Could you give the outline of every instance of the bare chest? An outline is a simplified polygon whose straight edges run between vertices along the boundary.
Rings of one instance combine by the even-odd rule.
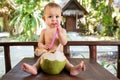
[[[50,44],[52,42],[53,38],[55,35],[55,31],[54,30],[52,31],[46,31],[45,34],[45,43]],[[55,43],[56,42],[58,42],[58,35],[56,35]]]

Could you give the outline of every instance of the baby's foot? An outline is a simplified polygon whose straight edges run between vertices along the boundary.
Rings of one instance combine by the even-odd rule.
[[[37,68],[28,64],[24,63],[23,64],[21,68],[21,70],[22,70],[33,75],[36,75],[37,73]]]
[[[80,63],[72,68],[70,72],[70,75],[74,76],[78,74],[82,71],[85,71],[85,65],[83,61],[80,62]]]

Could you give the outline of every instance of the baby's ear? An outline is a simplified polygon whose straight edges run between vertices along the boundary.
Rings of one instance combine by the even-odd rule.
[[[42,19],[45,21],[45,17],[43,15]]]

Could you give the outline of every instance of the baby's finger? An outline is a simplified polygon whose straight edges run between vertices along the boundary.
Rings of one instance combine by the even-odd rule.
[[[86,68],[84,61],[81,61],[81,66],[83,72],[84,70],[85,72]]]
[[[83,66],[83,71],[87,70],[86,69],[86,65]]]
[[[49,46],[47,45],[45,45],[45,49],[49,49]]]

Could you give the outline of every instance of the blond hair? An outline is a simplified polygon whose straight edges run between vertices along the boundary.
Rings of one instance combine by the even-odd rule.
[[[62,8],[60,7],[61,6],[56,3],[52,2],[49,3],[44,7],[43,13],[45,14],[45,12],[47,8],[47,7],[54,8],[59,8],[61,11],[62,14]]]

